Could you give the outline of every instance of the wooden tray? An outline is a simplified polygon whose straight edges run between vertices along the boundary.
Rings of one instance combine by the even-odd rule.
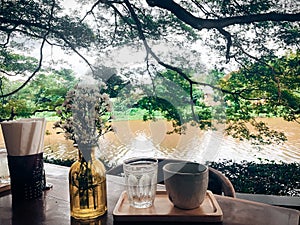
[[[11,187],[10,184],[4,184],[0,183],[0,194],[4,192],[5,192],[9,191]]]
[[[126,192],[125,190],[121,195],[117,203],[113,212],[114,220],[117,221],[156,221],[179,222],[221,222],[223,218],[222,210],[211,192],[208,190],[204,201],[199,208],[194,209],[190,210],[184,210],[174,207],[172,203],[169,200],[166,191],[157,191],[155,200],[153,206],[145,209],[139,209],[131,207],[129,204]]]

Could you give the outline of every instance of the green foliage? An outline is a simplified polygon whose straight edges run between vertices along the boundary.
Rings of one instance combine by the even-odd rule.
[[[236,192],[244,193],[261,194],[281,195],[296,196],[300,196],[299,190],[300,186],[299,178],[300,176],[300,167],[299,163],[276,163],[273,161],[262,161],[261,163],[249,162],[245,161],[237,163],[230,160],[223,162],[210,162],[209,165],[223,173],[232,183],[234,187]]]
[[[208,162],[209,166],[216,169],[222,173],[230,180],[234,187],[236,192],[242,193],[259,194],[275,195],[284,196],[295,196],[300,197],[299,188],[300,190],[300,184],[299,180],[300,174],[300,167],[299,163],[276,163],[273,161],[263,161],[259,163],[243,161],[238,163],[229,160],[222,162]],[[51,163],[70,167],[74,161],[73,159],[66,159],[68,160],[49,158],[44,158],[44,162]],[[109,162],[105,162],[105,167],[108,169],[112,168]]]
[[[133,45],[138,47],[141,43],[139,42],[140,34],[137,28],[136,22],[127,6],[125,2],[120,2],[120,4],[115,4],[111,2],[107,2],[99,5],[97,12],[95,9],[94,14],[97,19],[97,25],[102,28],[95,31],[104,41],[105,45],[101,44],[100,52],[108,45],[118,46],[127,45]],[[187,25],[171,13],[167,11],[159,10],[154,10],[146,6],[144,2],[136,0],[130,2],[136,14],[137,18],[140,22],[143,34],[147,40],[157,41],[158,40],[176,40],[175,36],[179,35],[192,42],[197,40],[200,36],[191,27]]]
[[[173,123],[174,130],[169,132],[183,133],[185,129],[186,123],[191,122],[192,125],[198,126],[202,129],[205,129],[211,126],[212,113],[212,109],[203,102],[204,96],[202,90],[195,88],[192,89],[192,100],[190,97],[190,87],[188,81],[177,73],[171,70],[167,70],[153,80],[153,84],[155,87],[153,91],[151,85],[147,85],[143,86],[143,91],[145,96],[138,100],[133,106],[146,110],[142,120],[156,120],[157,115],[162,116]]]
[[[245,120],[237,120],[232,122],[228,122],[227,127],[224,131],[229,135],[242,141],[247,140],[251,141],[251,143],[256,145],[269,144],[275,143],[280,144],[284,141],[288,140],[287,139],[284,133],[284,132],[273,130],[270,129],[267,124],[261,121],[258,121],[254,118],[250,119],[246,119],[250,121],[249,123],[245,122]]]
[[[0,49],[0,71],[6,73],[11,75],[9,76],[17,76],[15,75],[23,76],[27,73],[29,73],[33,72],[36,67],[38,62],[36,58],[35,58],[13,53],[7,49]]]
[[[145,121],[150,119],[155,120],[155,112],[158,111],[162,112],[164,117],[168,120],[175,120],[179,126],[183,124],[181,124],[180,116],[178,112],[174,106],[169,102],[164,99],[157,97],[152,97],[145,97],[138,101],[137,106],[142,109],[147,109],[147,113],[143,115],[143,120]]]
[[[49,111],[54,111],[57,106],[61,105],[64,100],[67,91],[74,86],[75,77],[72,71],[67,69],[55,70],[46,69],[48,70],[43,70],[22,89],[17,93],[2,99],[0,111],[0,120],[13,119],[16,117],[28,117],[33,116],[36,112]],[[17,74],[21,73],[23,74],[30,73],[35,67],[34,62],[35,64],[37,60],[33,58],[6,52],[3,55],[3,62],[0,66],[5,67],[7,71]],[[4,94],[8,93],[22,85],[23,81],[21,76],[19,80],[10,80],[2,76],[0,85],[1,93]],[[9,59],[11,65],[8,70],[6,64],[6,59]]]
[[[300,37],[299,26],[287,23],[288,22],[282,22],[283,25],[285,29],[280,29],[278,33],[279,38],[287,45],[292,45],[296,42],[300,40]]]
[[[39,39],[43,37],[47,31],[49,32],[48,36],[49,40],[54,39],[57,45],[64,47],[82,47],[87,48],[94,40],[94,34],[87,24],[80,22],[80,18],[74,16],[64,15],[58,1],[42,0],[44,1],[31,1],[16,0],[14,1],[1,1],[0,13],[1,17],[7,19],[2,20],[2,24],[0,27],[0,31],[6,32],[10,31],[3,28],[4,26],[11,27],[10,32],[18,33],[30,39]],[[17,26],[18,30],[15,30]]]
[[[236,2],[228,0],[223,0],[225,1],[220,1],[222,2],[221,7],[221,12],[223,15],[227,15],[227,16],[235,14],[243,14],[246,12],[250,14],[251,13],[258,13],[266,11],[270,9],[273,5],[271,1],[264,1],[254,0],[245,2],[242,4],[237,4]]]
[[[291,53],[279,58],[272,55],[262,58],[261,62],[248,65],[236,72],[231,73],[228,81],[224,81],[224,87],[241,95],[243,98],[251,100],[264,101],[264,106],[277,105],[282,104],[294,110],[299,109],[299,93],[298,95],[300,79],[297,75],[300,71],[300,67],[299,63],[300,57],[299,52]],[[288,100],[292,100],[297,103],[296,105]],[[229,98],[233,99],[234,97],[227,96]],[[260,105],[258,101],[258,106]]]
[[[21,117],[29,117],[32,113],[30,109],[30,107],[28,107],[28,103],[27,100],[23,99],[11,99],[2,104],[2,106],[0,109],[0,117],[1,119],[0,120],[7,119],[12,119],[11,117],[12,113],[14,116],[16,113]]]
[[[289,121],[295,120],[299,119],[300,105],[300,79],[298,74],[300,74],[300,67],[299,63],[300,57],[299,52],[288,54],[279,58],[273,55],[262,58],[258,63],[251,63],[237,71],[231,73],[228,79],[221,80],[220,84],[223,89],[228,90],[233,94],[228,94],[224,95],[228,126],[227,132],[235,137],[242,139],[252,139],[259,143],[269,143],[273,140],[280,142],[286,140],[283,132],[271,131],[264,123],[255,121],[255,117],[282,117]],[[249,130],[249,126],[255,129],[256,133]]]
[[[50,163],[58,165],[71,167],[71,165],[77,160],[71,159],[57,159],[45,157],[44,159],[43,159],[45,163]]]
[[[33,97],[34,103],[38,106],[36,110],[41,110],[46,109],[51,110],[55,110],[56,107],[62,104],[65,98],[67,91],[73,87],[74,87],[76,80],[74,75],[73,75],[71,70],[63,69],[59,71],[54,71],[49,74],[41,74],[35,78],[28,87],[31,91]]]
[[[77,2],[75,11],[62,10],[61,1],[49,1],[22,0],[8,1],[0,2],[0,71],[5,77],[17,74],[36,76],[35,70],[41,70],[40,65],[41,61],[19,55],[14,52],[34,49],[39,44],[42,61],[44,43],[67,50],[72,50],[87,62],[80,49],[94,50],[93,56],[110,61],[106,57],[116,47],[132,45],[137,49],[143,44],[146,50],[147,71],[153,81],[153,85],[142,88],[143,94],[139,96],[141,108],[148,110],[145,119],[155,118],[155,111],[175,121],[175,126],[189,121],[203,129],[210,127],[213,119],[219,119],[229,124],[228,134],[234,132],[235,137],[261,139],[265,134],[284,139],[281,134],[269,131],[264,125],[253,120],[256,116],[281,116],[288,120],[298,120],[300,111],[299,107],[299,9],[297,0],[291,0],[288,5],[285,1],[268,0],[234,1],[227,0],[171,1],[150,0],[143,2],[137,0],[127,1],[98,1],[92,6],[88,0]],[[36,81],[36,86],[32,85],[15,96],[3,100],[3,115],[13,117],[16,108],[25,115],[27,111],[20,108],[54,110],[53,105],[61,104],[69,86],[60,82],[58,78],[56,83],[47,79],[50,71],[42,71]],[[206,47],[211,47],[214,51],[202,53],[212,55],[219,63],[218,67],[223,68],[219,55],[227,61],[232,60],[245,65],[241,70],[231,73],[230,78],[218,83],[217,80],[223,76],[219,70],[213,71],[206,82],[226,95],[217,94],[213,96],[213,101],[208,103],[207,98],[201,88],[206,87],[195,66],[199,61],[199,56],[203,48],[191,45],[200,39]],[[152,46],[166,43],[189,51],[190,54],[183,53],[180,58],[176,56],[176,51],[170,52],[176,57],[164,56]],[[107,81],[110,95],[116,98],[127,84],[115,74]],[[119,107],[123,111],[139,102],[135,99],[129,101],[127,97],[140,91],[127,91]],[[21,83],[8,86],[4,78],[1,78],[1,95],[20,87]],[[294,55],[285,56],[277,59],[274,52],[290,49],[298,49]],[[247,121],[258,130],[256,136],[247,131]],[[15,100],[18,106],[10,107],[9,100]],[[85,12],[80,4],[92,7]],[[186,55],[192,55],[195,51],[197,56],[191,59]],[[46,87],[44,83],[51,83],[51,87]],[[132,72],[135,79],[138,72]],[[131,88],[140,89],[137,84]],[[27,100],[26,104],[17,100]]]

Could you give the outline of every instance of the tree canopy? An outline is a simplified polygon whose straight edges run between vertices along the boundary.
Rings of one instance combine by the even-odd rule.
[[[144,73],[148,73],[149,77],[163,76],[170,81],[168,70],[185,80],[188,90],[189,101],[186,103],[191,106],[192,121],[201,124],[201,120],[195,109],[195,92],[199,88],[210,88],[220,93],[218,98],[222,97],[226,101],[231,103],[237,109],[243,105],[243,115],[235,118],[228,116],[229,121],[249,120],[248,115],[255,110],[264,102],[265,108],[269,107],[269,113],[274,107],[281,106],[281,110],[285,112],[284,117],[290,120],[297,120],[299,116],[299,53],[300,33],[299,35],[300,6],[298,0],[249,0],[245,1],[233,0],[193,0],[189,1],[157,0],[128,0],[112,1],[108,0],[90,1],[77,1],[75,11],[69,11],[63,8],[61,1],[53,0],[36,1],[32,0],[17,0],[11,1],[3,0],[0,4],[0,49],[2,53],[0,64],[0,74],[2,81],[5,77],[17,75],[18,71],[6,62],[9,60],[22,61],[22,59],[10,59],[5,56],[6,51],[11,56],[18,51],[29,50],[38,46],[39,50],[39,58],[32,68],[28,68],[27,80],[21,85],[5,93],[1,84],[1,96],[6,97],[16,93],[26,85],[37,73],[41,68],[44,61],[43,52],[46,45],[57,46],[69,52],[73,52],[81,57],[89,66],[92,71],[97,71],[87,58],[90,53],[104,63],[113,59],[108,59],[108,54],[114,49],[130,45],[144,50]],[[204,71],[199,71],[195,64],[200,58],[193,58],[182,64],[182,60],[195,52],[215,60],[216,67],[221,73],[225,63],[238,65],[241,69],[236,73],[232,73],[228,82],[211,82],[203,78]],[[180,52],[174,51],[166,55],[162,54],[155,47],[159,43],[166,46],[173,46],[186,51]],[[295,55],[295,60],[281,58],[283,53],[291,50]],[[235,111],[231,111],[231,115],[237,115]],[[204,52],[204,46],[210,50]],[[280,61],[278,66],[273,64]],[[177,56],[181,54],[181,61]],[[25,61],[22,66],[26,67]],[[155,87],[153,91],[155,97]],[[251,68],[252,72],[248,73]]]
[[[40,69],[36,76],[32,78],[32,81],[14,94],[1,99],[0,117],[0,121],[13,119],[16,117],[29,117],[38,112],[55,112],[57,106],[60,106],[64,101],[67,91],[75,85],[76,79],[73,72],[69,69],[57,69],[44,67],[43,69]],[[32,57],[28,57],[23,55],[5,52],[0,55],[6,57],[6,61],[0,66],[1,69],[6,69],[7,73],[16,78],[12,80],[4,76],[1,79],[1,93],[3,94],[12,92],[23,85],[24,85],[24,79],[23,77],[35,70],[36,65],[38,60]]]

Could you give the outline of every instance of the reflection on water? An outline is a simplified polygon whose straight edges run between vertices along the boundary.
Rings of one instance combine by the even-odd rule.
[[[296,123],[290,123],[277,119],[268,119],[267,121],[273,128],[285,130],[288,140],[284,145],[252,146],[249,142],[243,141],[239,141],[230,137],[223,135],[221,126],[218,131],[202,131],[194,127],[190,127],[185,135],[172,134],[167,136],[166,131],[171,129],[170,125],[163,121],[153,122],[130,121],[116,122],[114,125],[116,132],[110,134],[101,140],[102,149],[102,157],[106,157],[110,162],[118,164],[126,158],[133,156],[143,156],[166,157],[191,160],[200,162],[226,160],[231,159],[237,161],[247,160],[248,161],[259,161],[259,158],[264,159],[287,162],[300,162],[300,141],[297,136],[300,130],[300,125]]]
[[[267,123],[275,129],[279,129],[284,131],[288,137],[288,142],[283,145],[257,146],[253,146],[247,142],[243,142],[224,135],[221,126],[218,131],[202,131],[191,126],[184,135],[173,134],[169,135],[165,133],[171,129],[171,125],[165,121],[161,120],[154,122],[150,121],[146,122],[138,121],[122,121],[114,122],[113,126],[115,131],[108,134],[101,138],[100,143],[101,151],[98,152],[98,156],[108,161],[112,164],[119,164],[126,158],[136,156],[166,157],[184,159],[201,162],[210,161],[216,161],[230,159],[237,161],[247,160],[248,161],[258,161],[259,158],[278,161],[289,162],[300,162],[300,140],[298,136],[300,129],[300,124],[286,122],[280,119],[266,119]],[[71,158],[76,158],[77,151],[73,146],[71,141],[66,140],[62,134],[56,134],[57,130],[52,129],[53,123],[49,122],[47,125],[47,133],[51,134],[45,136],[45,156],[62,159]],[[0,139],[0,149],[4,147],[3,139],[1,134]]]

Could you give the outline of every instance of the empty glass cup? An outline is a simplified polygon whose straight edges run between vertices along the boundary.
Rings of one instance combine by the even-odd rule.
[[[147,208],[152,206],[155,198],[157,182],[157,177],[158,163],[157,159],[151,158],[130,158],[132,159],[124,160],[123,167],[125,175],[125,180],[127,192],[128,199],[131,206],[137,208]]]

